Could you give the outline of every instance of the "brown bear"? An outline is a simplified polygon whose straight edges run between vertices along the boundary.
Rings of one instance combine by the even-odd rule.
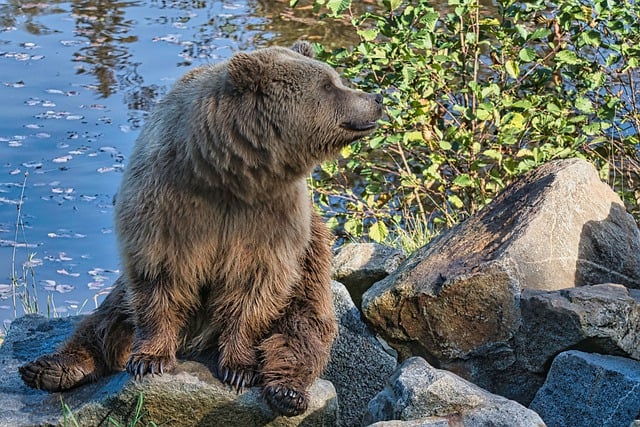
[[[185,74],[152,112],[137,140],[115,202],[115,220],[124,272],[104,302],[81,323],[73,335],[57,352],[43,356],[19,368],[24,382],[32,387],[52,391],[65,390],[124,369],[137,379],[147,374],[160,374],[174,368],[177,356],[209,358],[219,379],[237,390],[261,384],[263,397],[276,412],[289,416],[304,413],[308,403],[307,389],[325,367],[336,329],[330,286],[331,236],[311,204],[306,177],[317,163],[336,155],[347,144],[372,132],[382,112],[382,97],[344,87],[336,70],[313,58],[310,44],[298,41],[291,49],[272,47],[232,56],[228,61],[197,68]]]

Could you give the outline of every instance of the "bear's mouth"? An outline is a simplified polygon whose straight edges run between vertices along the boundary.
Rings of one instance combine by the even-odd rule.
[[[377,126],[377,122],[373,121],[363,122],[357,122],[351,121],[349,122],[344,122],[340,125],[342,128],[350,131],[361,132],[369,131],[375,129]]]

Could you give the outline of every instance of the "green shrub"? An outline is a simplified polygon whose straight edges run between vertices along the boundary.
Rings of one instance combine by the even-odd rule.
[[[632,184],[638,181],[639,82],[640,40],[640,6],[636,2],[561,0],[554,4],[541,0],[522,2],[499,0],[496,11],[489,12],[475,0],[449,0],[445,12],[438,11],[426,1],[384,1],[385,12],[351,16],[350,1],[315,1],[328,12],[325,16],[350,20],[362,40],[356,47],[329,52],[317,45],[319,56],[339,69],[362,90],[384,93],[387,116],[375,136],[347,147],[339,161],[325,163],[310,181],[325,216],[341,237],[390,242],[390,235],[411,236],[417,246],[445,227],[449,227],[479,210],[517,176],[551,159],[582,157],[591,161],[637,216],[640,193]]]

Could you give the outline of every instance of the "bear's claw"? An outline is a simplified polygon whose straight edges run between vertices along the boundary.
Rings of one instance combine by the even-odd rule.
[[[305,392],[300,392],[280,386],[266,386],[263,390],[263,396],[266,401],[273,410],[281,414],[289,417],[299,415],[305,412],[308,406],[308,398]]]
[[[237,393],[243,392],[245,388],[254,386],[258,380],[258,377],[252,369],[244,369],[232,370],[226,367],[222,368],[218,367],[218,377],[222,383],[229,385]]]
[[[146,354],[132,354],[126,364],[126,371],[135,378],[133,380],[140,380],[144,376],[148,374],[154,375],[156,374],[161,375],[170,370],[175,366],[175,359],[168,356],[161,356]]]

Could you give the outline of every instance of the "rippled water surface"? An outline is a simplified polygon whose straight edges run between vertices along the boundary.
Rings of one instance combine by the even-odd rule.
[[[128,1],[25,2],[0,0],[0,318],[6,325],[16,316],[23,314],[21,301],[13,298],[15,284],[19,292],[30,291],[30,298],[37,296],[39,311],[46,314],[47,310],[63,315],[90,311],[100,302],[119,273],[120,268],[113,229],[112,202],[130,151],[148,110],[188,68],[228,57],[235,51],[273,43],[288,44],[302,34],[312,35],[320,28],[286,12],[286,2],[218,1]]]

